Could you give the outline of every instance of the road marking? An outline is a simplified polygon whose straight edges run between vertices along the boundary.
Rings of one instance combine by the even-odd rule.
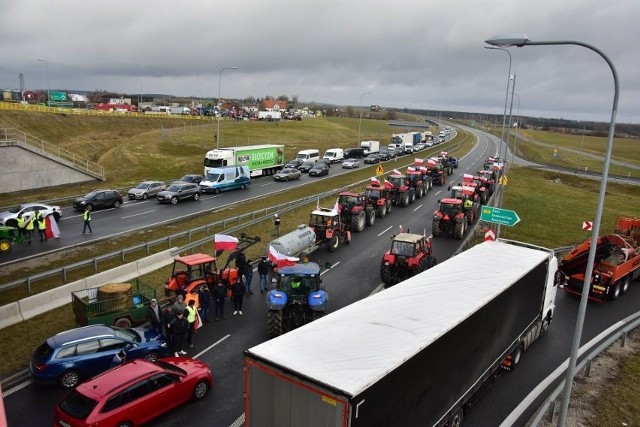
[[[436,196],[440,194],[442,191],[443,190],[440,190],[436,192]]]
[[[153,210],[145,211],[135,214],[121,217],[122,219],[135,217],[141,215],[148,213],[154,212],[156,211],[154,208]]]
[[[10,389],[3,392],[3,395],[2,393],[3,398],[8,396],[26,387],[32,383],[34,382],[30,379],[28,380],[15,386]]]
[[[228,334],[227,335],[223,337],[211,345],[195,355],[194,357],[198,358],[202,355],[210,350],[231,336],[232,335]]]
[[[337,262],[330,267],[332,268],[326,269],[320,273],[320,277],[321,276],[335,267],[340,264],[340,261]]]
[[[390,226],[384,230],[377,235],[379,237],[384,234],[388,231],[392,229],[393,227],[394,226]]]
[[[419,206],[414,209],[413,208],[413,212],[415,212],[419,210],[421,208],[422,208],[423,205],[421,203]]]

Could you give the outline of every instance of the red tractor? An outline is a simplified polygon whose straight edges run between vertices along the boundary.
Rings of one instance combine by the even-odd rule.
[[[413,190],[416,199],[420,198],[426,194],[429,188],[429,184],[424,180],[424,176],[420,170],[413,168],[408,168],[406,174],[406,178],[405,182],[408,187]]]
[[[336,251],[339,247],[341,243],[349,244],[351,240],[351,233],[349,230],[349,225],[343,222],[339,213],[336,209],[319,208],[311,212],[309,226],[315,232],[316,238],[316,245],[320,246],[326,243],[330,252]]]
[[[428,164],[430,168],[432,180],[434,184],[439,185],[445,185],[448,175],[449,167],[444,165],[444,161],[440,158],[431,157],[429,160]]]
[[[387,213],[391,212],[392,206],[391,193],[389,188],[382,187],[377,183],[373,183],[364,188],[364,196],[366,205],[374,209],[377,217],[381,218],[385,217]]]
[[[462,200],[463,202],[463,210],[467,219],[467,226],[468,226],[476,222],[479,218],[480,198],[476,192],[476,188],[472,186],[464,185],[465,183],[461,186],[454,186],[450,187],[451,193],[451,197]]]
[[[430,268],[436,264],[436,260],[432,253],[431,237],[427,238],[423,235],[406,233],[401,233],[392,237],[392,242],[390,250],[385,253],[383,257],[380,269],[380,276],[385,286],[391,286],[395,284]]]
[[[407,187],[404,175],[393,174],[388,177],[385,185],[390,191],[391,200],[394,205],[402,207],[406,207],[415,200],[415,189]]]
[[[338,202],[341,219],[348,227],[350,231],[355,231],[359,232],[364,231],[365,225],[373,225],[375,222],[376,211],[372,206],[368,206],[364,195],[360,193],[350,192],[340,192]]]
[[[455,198],[445,198],[438,201],[440,205],[438,210],[434,212],[432,224],[432,233],[434,237],[439,237],[444,233],[457,239],[462,239],[466,230],[467,221],[463,206],[463,201]]]

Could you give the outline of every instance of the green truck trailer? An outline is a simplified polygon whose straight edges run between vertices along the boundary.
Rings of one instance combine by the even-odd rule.
[[[105,298],[104,295],[99,296],[99,287],[72,292],[72,306],[76,322],[83,326],[94,324],[104,324],[127,328],[145,322],[147,308],[152,299],[156,298],[156,291],[141,280],[136,279],[128,292]]]

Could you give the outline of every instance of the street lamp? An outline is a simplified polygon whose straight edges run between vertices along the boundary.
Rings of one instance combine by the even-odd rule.
[[[371,92],[364,92],[366,93],[362,93],[360,99],[360,114],[359,118],[358,137],[358,145],[360,142],[361,128],[362,114],[362,110],[363,96],[366,95],[371,94]]]
[[[584,142],[585,136],[586,127],[586,123],[583,123],[582,135],[581,142],[581,146],[579,159],[579,163],[578,168],[581,168],[581,161],[583,153]]]
[[[565,382],[564,393],[558,425],[559,427],[563,427],[566,421],[573,380],[575,375],[575,369],[586,310],[598,239],[601,220],[602,216],[612,150],[619,95],[619,81],[615,67],[608,57],[599,49],[589,44],[577,41],[566,40],[554,41],[532,41],[524,34],[508,34],[495,36],[485,41],[490,45],[506,47],[513,46],[522,47],[528,45],[575,45],[584,47],[597,53],[604,59],[610,68],[614,82],[614,94],[612,110],[608,133],[608,139],[602,176],[599,192],[586,270],[583,285],[577,320],[571,350],[570,361]]]
[[[234,70],[238,68],[234,66],[235,67],[232,67],[222,68],[219,73],[219,80],[218,103],[221,104],[221,79],[223,71],[232,69]],[[216,148],[219,148],[219,144],[220,140],[219,136],[220,128],[220,121],[221,111],[219,111],[217,117],[217,122],[216,143]]]
[[[45,64],[46,70],[47,91],[47,105],[50,106],[50,87],[49,82],[48,67],[48,63],[46,60],[42,59],[37,59],[38,62],[42,62]]]

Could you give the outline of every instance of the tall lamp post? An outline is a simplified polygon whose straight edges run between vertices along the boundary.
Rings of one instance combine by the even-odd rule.
[[[361,131],[362,111],[362,106],[364,94],[365,95],[371,94],[371,92],[364,92],[366,93],[362,93],[360,99],[360,113],[359,117],[358,136],[358,145],[360,142]]]
[[[581,146],[579,159],[579,163],[578,168],[581,168],[581,163],[583,152],[584,143],[586,127],[586,123],[583,123],[582,135],[581,142]]]
[[[48,68],[48,64],[47,60],[41,59],[37,59],[38,62],[42,62],[45,64],[46,70],[47,91],[47,105],[50,106],[50,88],[49,81]]]
[[[569,40],[549,41],[532,41],[524,34],[509,34],[495,36],[485,41],[489,45],[506,47],[515,46],[520,47],[532,45],[575,45],[584,47],[595,52],[603,58],[609,66],[613,76],[614,86],[614,94],[612,110],[608,134],[608,139],[602,176],[599,192],[587,264],[576,325],[573,338],[569,365],[565,381],[564,392],[558,426],[563,427],[566,421],[573,380],[575,375],[575,369],[586,310],[598,239],[600,225],[602,216],[612,150],[619,95],[619,82],[617,72],[611,60],[600,50],[594,46],[583,42]]]
[[[228,70],[234,70],[238,68],[234,66],[235,67],[232,67],[222,68],[219,73],[219,80],[218,103],[221,104],[221,80],[223,71]],[[220,140],[219,136],[220,134],[220,117],[222,112],[220,111],[219,110],[217,117],[217,121],[216,142],[216,148],[219,148],[219,144]]]

